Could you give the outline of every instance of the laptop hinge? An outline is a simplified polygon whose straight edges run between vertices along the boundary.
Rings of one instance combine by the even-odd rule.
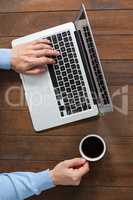
[[[88,83],[90,87],[91,92],[94,104],[98,104],[97,105],[99,109],[100,102],[100,99],[98,97],[98,92],[94,82],[93,77],[91,70],[90,63],[88,58],[87,53],[84,46],[84,43],[80,30],[78,30],[74,32],[76,39],[79,49],[82,60],[84,67],[86,75],[88,82]]]

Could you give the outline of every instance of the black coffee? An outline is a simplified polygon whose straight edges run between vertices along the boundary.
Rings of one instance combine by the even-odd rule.
[[[90,158],[94,158],[99,157],[102,153],[104,149],[104,147],[102,141],[98,138],[93,136],[88,138],[87,138],[83,141],[82,146],[82,150],[85,155]]]

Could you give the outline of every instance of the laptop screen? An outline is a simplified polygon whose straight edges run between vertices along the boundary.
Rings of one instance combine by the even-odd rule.
[[[100,60],[95,43],[93,36],[93,35],[89,21],[84,5],[82,4],[78,17],[76,18],[74,23],[78,33],[79,37],[80,40],[83,45],[85,54],[86,54],[86,58],[88,61],[88,70],[90,71],[92,79],[93,84],[93,88],[95,88],[95,97],[93,97],[97,99],[97,102],[101,108],[109,106],[110,108],[111,102],[111,101],[107,86],[106,82],[102,68]],[[105,113],[105,110],[104,111]]]

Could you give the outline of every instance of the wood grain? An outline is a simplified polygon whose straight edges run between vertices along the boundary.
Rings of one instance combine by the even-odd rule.
[[[98,163],[95,165],[90,164],[90,172],[83,179],[83,180],[81,184],[81,188],[104,186],[109,187],[109,186],[122,187],[128,187],[126,186],[132,187],[133,185],[133,168],[132,163],[128,162],[113,162],[111,159],[107,161],[102,161]],[[1,172],[20,171],[30,171],[35,172],[40,171],[43,169],[51,169],[59,162],[57,161],[37,161],[13,160],[9,161],[8,160],[9,164],[7,168],[7,160],[1,160],[0,165],[0,170]],[[94,178],[97,177],[97,179]]]
[[[106,0],[72,0],[74,1],[68,0],[65,2],[66,1],[52,0],[46,0],[45,2],[42,0],[37,1],[35,0],[20,1],[18,0],[12,0],[8,1],[2,0],[0,1],[1,5],[0,8],[0,12],[15,12],[40,11],[51,11],[70,10],[79,10],[79,8],[82,2],[84,3],[87,9],[99,9],[97,10],[106,9],[131,9],[133,8],[133,4],[132,0],[125,0],[127,1],[121,0],[116,0],[118,1],[112,0],[113,1],[108,0],[104,1]]]
[[[15,37],[26,35],[31,33],[36,32],[64,23],[74,21],[75,17],[75,16],[79,15],[77,11],[74,11],[70,12],[39,12],[31,13],[33,12],[23,13],[8,13],[0,14],[0,23],[2,27],[0,30],[0,36],[17,36]],[[132,21],[133,15],[132,11],[122,10],[124,11],[117,11],[111,10],[113,11],[88,11],[88,16],[90,20],[94,34],[117,34],[121,35],[128,34],[133,34],[133,26]],[[9,20],[10,17],[10,22]]]
[[[78,146],[81,139],[86,135],[90,133],[99,133],[105,139],[108,149],[107,153],[103,160],[96,163],[90,163],[91,171],[83,179],[79,187],[57,187],[52,190],[43,192],[40,196],[28,198],[31,200],[40,200],[44,199],[51,200],[66,200],[70,199],[83,200],[89,199],[94,200],[132,200],[133,194],[133,100],[133,25],[132,21],[133,15],[133,1],[129,0],[83,0],[87,8],[94,35],[109,87],[113,98],[114,112],[103,115],[105,116],[80,121],[45,131],[37,134],[33,129],[26,104],[16,107],[9,106],[5,100],[5,92],[12,86],[21,87],[21,82],[18,74],[12,71],[6,71],[0,70],[0,172],[23,171],[40,171],[48,168],[52,169],[59,161],[79,156]],[[0,0],[0,48],[9,48],[12,40],[19,37],[51,27],[74,20],[79,11],[81,0],[69,0],[65,1],[55,0],[26,0],[21,1],[17,0]],[[12,91],[10,97],[11,101],[17,103],[20,99],[20,91]],[[127,108],[127,114],[121,110],[123,102],[127,99],[128,103]],[[127,91],[122,90],[126,87]]]
[[[100,57],[101,59],[106,60],[132,60],[133,58],[133,37],[130,35],[122,35],[124,36],[116,35],[96,35],[95,38],[96,43]],[[12,39],[14,39],[14,37],[7,37],[5,38],[0,38],[1,42],[1,48],[7,48],[11,46],[10,44],[11,44]],[[110,48],[107,47],[109,46]]]
[[[106,200],[108,197],[108,200],[128,200],[132,200],[133,190],[132,188],[120,187],[114,188],[116,187],[92,187],[88,188],[80,187],[75,188],[73,187],[59,187],[61,188],[56,188],[51,191],[46,192],[41,195],[40,197],[30,198],[30,200],[42,200],[42,198],[49,200],[53,200],[53,196],[55,200],[66,200],[72,197],[76,198],[76,200],[84,200],[89,199],[94,200],[98,199],[99,200]]]
[[[51,136],[45,136],[45,134],[42,136],[16,136],[4,136],[0,136],[0,155],[1,159],[5,159],[10,160],[14,159],[21,160],[54,160],[68,159],[79,155],[78,147],[81,139],[82,139],[82,137],[86,135],[85,133],[81,136],[56,136],[57,137]],[[106,160],[112,159],[112,162],[127,162],[132,161],[133,155],[132,157],[133,145],[132,147],[133,138],[131,137],[122,137],[104,136],[101,132],[101,134],[105,140],[108,145],[108,153],[106,157]],[[7,145],[5,147],[5,141]],[[51,147],[52,144],[52,149]],[[40,152],[41,149],[41,154]],[[52,159],[51,157],[52,154]]]

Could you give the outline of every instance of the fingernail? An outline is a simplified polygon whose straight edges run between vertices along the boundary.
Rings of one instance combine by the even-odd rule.
[[[81,158],[82,163],[83,162],[85,162],[87,161],[83,158]]]
[[[51,43],[51,41],[47,39],[44,38],[44,40],[45,40],[49,43]]]
[[[61,55],[59,54],[61,53],[55,50],[55,52],[57,55]]]

